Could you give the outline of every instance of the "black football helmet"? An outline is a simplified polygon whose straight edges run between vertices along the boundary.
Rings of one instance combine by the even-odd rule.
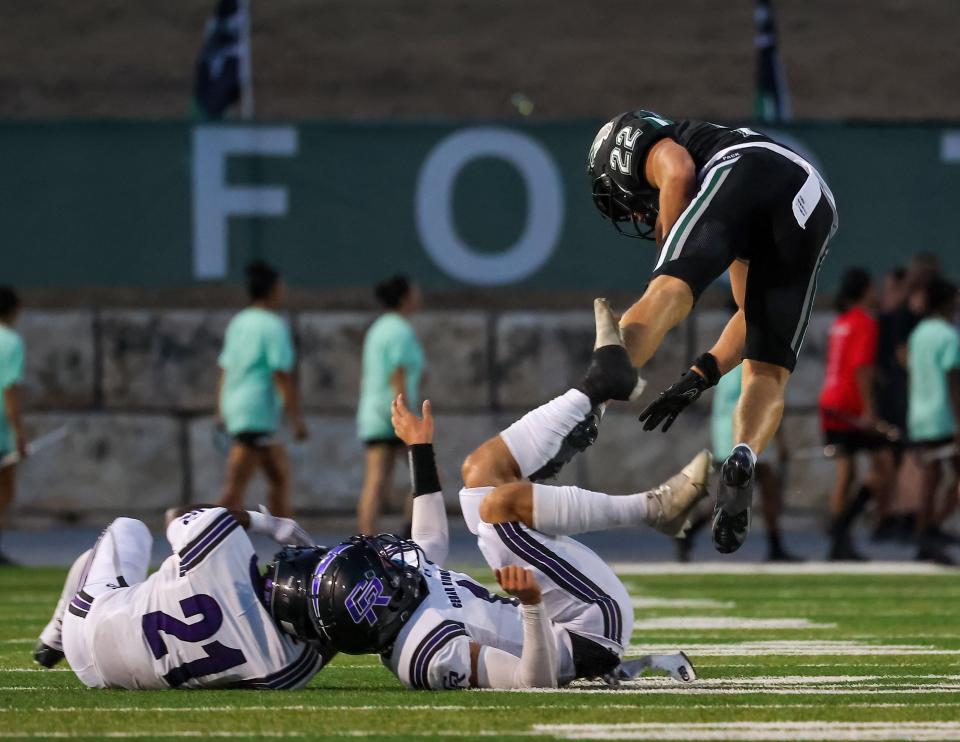
[[[350,654],[382,653],[389,650],[403,626],[427,595],[427,586],[420,569],[424,559],[422,551],[414,542],[389,534],[375,536],[355,536],[330,550],[314,569],[311,584],[311,613],[320,637],[335,650]]]
[[[325,547],[300,547],[288,546],[274,556],[273,561],[267,566],[264,578],[264,588],[270,613],[285,632],[304,641],[315,643],[321,640],[312,611],[312,603],[310,589],[315,569],[329,550]]]
[[[632,110],[619,115],[605,124],[598,132],[588,152],[587,173],[590,179],[594,204],[605,218],[609,219],[620,234],[634,238],[653,240],[654,230],[659,211],[659,194],[646,183],[645,179],[635,173],[625,174],[611,164],[611,151],[614,146],[614,134],[631,121],[640,117]]]

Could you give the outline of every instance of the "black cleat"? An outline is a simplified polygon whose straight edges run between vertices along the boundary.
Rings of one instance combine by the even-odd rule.
[[[749,453],[745,447],[737,446],[723,463],[713,521],[713,540],[716,550],[721,553],[732,553],[739,549],[745,541],[750,530],[753,486],[754,482],[754,466]]]
[[[766,561],[770,563],[801,563],[805,561],[804,558],[798,556],[788,551],[784,547],[780,546],[768,550]]]
[[[867,557],[857,550],[848,536],[835,539],[828,554],[828,561],[857,562],[865,562],[870,560]]]
[[[916,558],[919,561],[928,561],[937,564],[947,566],[955,566],[956,562],[952,556],[946,551],[947,542],[942,538],[937,528],[929,529],[918,535],[918,550]]]
[[[922,544],[918,549],[916,557],[917,561],[925,561],[944,566],[956,566],[957,562],[940,544]]]
[[[33,656],[34,660],[40,665],[46,668],[52,668],[65,658],[62,650],[58,650],[51,647],[39,640],[35,646]]]
[[[605,408],[601,403],[594,406],[584,419],[573,428],[563,440],[557,454],[538,470],[529,476],[529,481],[538,482],[555,478],[563,467],[579,453],[585,450],[595,442],[599,433],[599,425]]]

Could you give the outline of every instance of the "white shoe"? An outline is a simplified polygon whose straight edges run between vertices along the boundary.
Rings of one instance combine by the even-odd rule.
[[[633,660],[624,661],[610,673],[603,678],[606,683],[612,687],[618,687],[621,682],[634,680],[646,671],[662,672],[668,674],[675,680],[686,683],[691,683],[697,680],[697,675],[694,667],[686,654],[682,651],[674,654],[659,654],[645,655]]]
[[[707,496],[712,462],[712,456],[709,451],[703,450],[676,475],[647,493],[648,513],[646,522],[655,529],[674,538],[683,538],[690,525],[689,514],[696,504]]]

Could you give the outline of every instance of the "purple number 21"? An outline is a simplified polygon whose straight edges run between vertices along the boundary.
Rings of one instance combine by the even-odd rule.
[[[160,611],[151,612],[142,617],[143,632],[155,658],[160,659],[168,654],[168,649],[161,632],[190,643],[202,642],[213,636],[223,624],[223,613],[217,602],[210,595],[198,594],[179,601],[184,617],[189,618],[200,615],[202,620],[189,624]],[[201,646],[207,656],[175,667],[162,677],[170,686],[176,687],[191,679],[222,672],[245,663],[246,659],[241,651],[225,646],[216,640]]]

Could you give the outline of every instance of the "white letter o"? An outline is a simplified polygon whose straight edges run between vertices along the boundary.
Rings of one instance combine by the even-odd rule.
[[[538,143],[526,135],[500,127],[475,127],[455,132],[436,145],[426,158],[418,177],[415,208],[418,233],[423,246],[438,266],[447,274],[465,283],[476,285],[502,285],[517,282],[533,274],[549,260],[559,239],[563,218],[563,194],[560,173],[548,152]],[[462,240],[457,232],[452,213],[454,183],[463,167],[478,157],[498,157],[515,167],[522,177],[528,196],[528,214],[523,230],[518,240],[505,251],[495,254],[478,253]]]

